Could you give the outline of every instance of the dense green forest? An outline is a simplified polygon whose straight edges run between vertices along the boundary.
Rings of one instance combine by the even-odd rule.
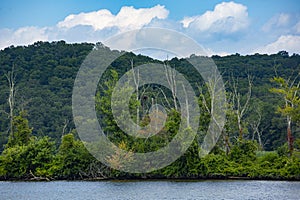
[[[37,179],[41,177],[49,179],[113,178],[224,178],[233,176],[254,178],[299,179],[300,175],[300,115],[300,93],[299,88],[300,56],[283,51],[273,55],[249,55],[211,56],[222,75],[225,83],[228,106],[227,120],[222,135],[212,152],[203,158],[199,158],[200,147],[197,141],[201,140],[201,130],[206,130],[210,119],[208,86],[204,84],[202,78],[187,60],[175,58],[164,62],[145,56],[126,53],[113,62],[100,80],[95,98],[97,115],[100,123],[109,139],[122,149],[132,152],[143,152],[154,151],[164,146],[174,137],[180,123],[179,112],[172,98],[172,92],[161,86],[149,85],[139,89],[144,92],[132,97],[130,103],[131,118],[143,126],[149,124],[148,110],[154,101],[166,105],[168,117],[165,126],[159,134],[145,140],[132,138],[122,132],[114,120],[110,108],[110,100],[113,88],[120,76],[133,67],[148,63],[162,63],[174,68],[185,76],[195,90],[198,97],[199,106],[203,114],[200,118],[201,123],[195,140],[184,155],[165,168],[145,174],[132,174],[119,171],[106,166],[91,156],[77,135],[72,115],[72,90],[77,73],[86,56],[95,48],[94,44],[85,43],[77,44],[68,44],[63,41],[57,42],[38,42],[28,46],[10,47],[0,51],[0,175],[0,179]],[[106,160],[113,166],[122,165],[122,159],[130,159],[130,153],[125,156],[118,152]],[[106,48],[99,43],[95,47]],[[138,108],[140,114],[134,115]],[[199,86],[203,86],[204,90],[199,90]]]

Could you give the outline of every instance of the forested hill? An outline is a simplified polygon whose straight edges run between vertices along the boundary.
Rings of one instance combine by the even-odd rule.
[[[59,143],[62,135],[67,133],[74,129],[74,125],[72,121],[71,99],[74,80],[81,64],[90,51],[93,49],[94,45],[89,43],[73,44],[68,44],[63,41],[57,42],[38,42],[28,46],[10,47],[0,51],[0,141],[1,151],[3,150],[3,146],[7,141],[9,130],[9,117],[8,119],[9,107],[8,101],[9,93],[9,85],[6,77],[12,70],[14,71],[16,88],[15,97],[15,114],[17,115],[20,110],[26,110],[28,114],[29,125],[33,128],[33,135],[38,136],[49,136],[54,139]],[[257,136],[253,134],[254,132],[251,122],[257,118],[257,109],[258,107],[262,118],[259,127],[261,133],[264,149],[269,150],[275,149],[286,142],[286,122],[284,118],[276,112],[277,108],[281,103],[281,97],[270,92],[269,89],[275,85],[269,80],[277,75],[287,78],[295,75],[300,72],[300,55],[295,55],[289,56],[287,52],[282,51],[277,54],[271,55],[256,55],[242,56],[237,54],[223,57],[217,56],[212,57],[222,74],[225,81],[228,92],[232,91],[232,80],[238,82],[238,89],[241,94],[247,94],[248,88],[248,74],[253,78],[252,96],[250,102],[250,106],[244,120],[245,127],[245,132],[244,137],[257,140]],[[131,53],[127,53],[112,64],[117,71],[122,72],[130,69],[130,61],[133,60],[136,66],[142,63],[153,62],[159,62],[148,57]],[[178,71],[185,73],[191,82],[194,83],[198,81],[199,77],[194,74],[186,60],[174,58],[168,62],[171,67],[175,67]],[[300,133],[296,128],[293,131],[296,138],[299,138]],[[239,131],[232,128],[232,138]]]

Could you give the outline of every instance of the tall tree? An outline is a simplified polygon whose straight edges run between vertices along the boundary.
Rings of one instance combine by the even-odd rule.
[[[203,105],[205,112],[207,112],[215,128],[213,134],[209,137],[209,141],[213,142],[211,143],[215,145],[220,135],[216,133],[220,132],[223,137],[224,137],[225,141],[225,148],[227,153],[229,150],[229,143],[230,142],[225,139],[226,133],[224,132],[225,118],[223,121],[223,116],[224,118],[226,117],[222,115],[225,113],[229,106],[228,102],[226,100],[225,95],[222,90],[223,84],[221,75],[217,75],[216,71],[211,78],[210,77],[206,83],[206,86],[209,93],[209,97],[206,97],[201,88],[202,87],[198,87],[200,92],[200,99],[202,105]]]
[[[297,77],[293,80],[291,82],[291,78],[287,79],[285,79],[281,77],[275,77],[271,80],[276,83],[277,83],[278,87],[276,88],[271,88],[270,91],[277,94],[281,95],[284,101],[284,105],[283,106],[278,108],[278,110],[282,115],[286,117],[287,125],[287,139],[289,151],[289,155],[291,156],[293,152],[293,142],[294,140],[292,132],[292,121],[300,121],[299,116],[300,94],[300,81],[296,84]]]
[[[16,83],[15,79],[16,79],[14,71],[14,65],[12,65],[12,68],[10,72],[9,72],[5,75],[7,79],[9,88],[9,93],[8,102],[10,111],[9,112],[10,126],[9,131],[11,136],[14,137],[14,131],[13,126],[14,116],[15,98],[15,81]]]
[[[243,138],[244,131],[242,121],[249,107],[250,100],[252,95],[252,90],[253,80],[248,74],[248,90],[246,95],[245,96],[246,99],[243,103],[242,100],[243,95],[238,91],[238,80],[234,80],[233,78],[233,84],[232,89],[233,87],[232,101],[232,105],[234,106],[235,114],[236,112],[238,126],[239,132],[239,139],[242,140]]]

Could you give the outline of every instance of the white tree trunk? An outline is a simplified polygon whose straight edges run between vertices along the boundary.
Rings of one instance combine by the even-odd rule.
[[[14,65],[11,72],[9,72],[5,75],[7,79],[9,88],[9,93],[8,102],[10,110],[9,114],[10,124],[10,131],[11,137],[14,137],[13,122],[14,118],[14,114],[15,98],[15,82]]]

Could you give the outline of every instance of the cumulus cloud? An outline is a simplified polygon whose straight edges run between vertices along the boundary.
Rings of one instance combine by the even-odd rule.
[[[284,35],[282,36],[281,36],[274,42],[266,45],[257,49],[254,53],[260,53],[273,54],[278,52],[284,50],[290,53],[299,53],[300,51],[300,36],[298,35]]]
[[[126,31],[140,28],[150,23],[154,18],[160,19],[164,19],[168,17],[169,12],[164,6],[158,5],[151,8],[144,8],[136,9],[132,6],[128,7],[126,6],[121,8],[121,9],[117,15],[113,15],[109,10],[104,9],[94,12],[85,13],[81,13],[76,15],[73,14],[68,16],[62,21],[58,23],[58,27],[63,28],[71,28],[80,25],[87,25],[91,26],[96,30],[102,30],[106,28],[117,27],[122,31]]]
[[[194,40],[179,32],[170,29],[154,28],[149,27],[138,30],[136,30],[117,35],[104,42],[104,45],[108,46],[112,49],[125,50],[134,52],[134,53],[146,55],[156,59],[163,60],[170,59],[174,57],[182,58],[187,57],[193,54],[198,55],[209,56],[218,54],[221,55],[228,55],[228,53],[224,52],[217,53],[198,44]]]
[[[70,15],[63,19],[54,26],[48,27],[24,27],[17,29],[0,29],[0,49],[13,45],[26,45],[31,44],[37,41],[49,41],[64,40],[70,43],[79,42],[103,42],[112,36],[121,32],[133,30],[146,27],[155,27],[166,28],[183,33],[187,34],[205,47],[207,54],[212,55],[218,54],[221,55],[238,52],[247,54],[252,52],[255,47],[262,46],[253,53],[276,53],[281,50],[286,50],[290,52],[300,53],[300,35],[300,25],[299,16],[285,13],[278,14],[271,18],[260,30],[251,29],[255,27],[249,27],[250,20],[246,6],[233,2],[225,2],[217,4],[213,10],[207,11],[201,15],[189,16],[177,21],[168,18],[169,12],[164,6],[158,5],[148,8],[122,7],[118,13],[112,14],[109,10],[103,9],[93,12],[74,14]],[[153,44],[153,38],[138,38],[143,45],[151,47]],[[154,35],[151,37],[160,37],[160,44],[169,43],[167,36],[163,37]],[[163,57],[170,56],[170,52],[158,52]],[[173,48],[180,47],[180,41],[175,40]],[[265,41],[275,41],[264,46]],[[187,53],[194,51],[191,47]],[[257,34],[263,34],[258,38]],[[152,55],[156,54],[151,51]]]
[[[28,27],[23,27],[14,31],[10,29],[1,29],[0,32],[1,37],[0,40],[0,47],[1,49],[9,46],[17,44],[18,45],[25,45],[33,43],[37,41],[44,41],[48,40],[48,35],[47,37],[46,30],[48,28]]]
[[[218,32],[233,33],[244,29],[248,27],[249,21],[247,7],[241,4],[236,3],[232,2],[224,2],[216,5],[213,11],[208,11],[201,15],[189,17],[185,17],[181,22],[184,28],[192,28],[198,31],[203,32],[213,32],[211,33]]]
[[[104,40],[113,35],[123,31],[127,31],[141,28],[148,25],[157,20],[164,20],[168,17],[169,11],[163,6],[157,5],[150,8],[139,8],[137,9],[131,6],[129,7],[122,7],[118,13],[114,15],[108,10],[104,9],[93,12],[76,14],[69,15],[62,21],[58,22],[56,26],[48,27],[23,27],[16,30],[8,29],[0,29],[1,38],[0,39],[0,50],[11,45],[26,45],[31,44],[37,41],[43,41],[64,40],[68,42],[98,42]]]

